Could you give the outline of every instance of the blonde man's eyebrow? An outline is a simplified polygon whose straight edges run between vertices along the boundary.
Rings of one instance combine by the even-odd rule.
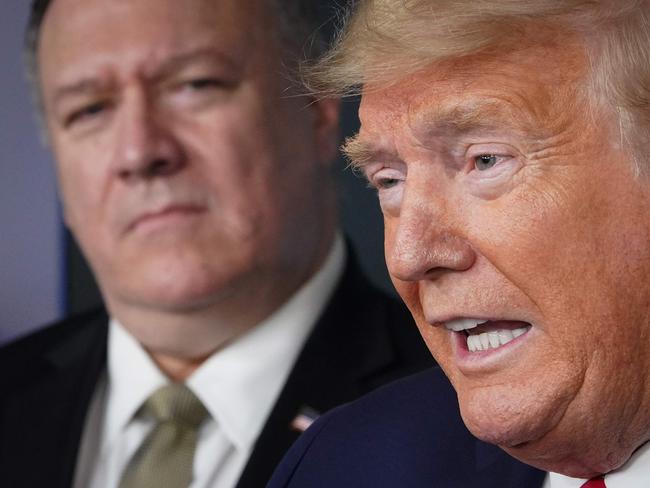
[[[477,130],[493,130],[508,125],[530,133],[537,133],[539,129],[534,122],[533,116],[520,110],[511,102],[505,100],[487,99],[467,100],[457,103],[441,105],[420,113],[412,122],[412,127],[417,128],[417,134],[422,137],[428,134],[435,133],[442,129],[451,130],[459,134],[467,133]]]
[[[422,112],[414,122],[413,127],[419,127],[418,132],[423,135],[430,132],[434,132],[443,127],[451,128],[458,132],[468,132],[475,129],[487,127],[493,127],[495,118],[503,118],[508,112],[508,108],[494,100],[483,100],[437,106],[433,110]],[[357,172],[362,172],[366,166],[384,152],[369,141],[362,139],[358,133],[347,138],[340,149],[348,161],[348,167]]]
[[[358,134],[347,138],[341,148],[341,150],[349,163],[348,167],[355,171],[355,172],[362,171],[365,166],[371,161],[375,153],[375,152],[367,143],[360,139]]]

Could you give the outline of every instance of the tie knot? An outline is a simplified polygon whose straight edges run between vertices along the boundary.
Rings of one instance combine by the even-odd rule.
[[[150,416],[156,419],[159,423],[168,422],[176,422],[185,424],[189,427],[193,428],[197,428],[209,414],[202,403],[186,385],[178,383],[174,383],[162,387],[155,391],[145,402],[142,406],[139,412],[139,416]]]

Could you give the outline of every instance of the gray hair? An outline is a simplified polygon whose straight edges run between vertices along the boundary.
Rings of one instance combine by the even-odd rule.
[[[288,69],[293,70],[302,60],[313,60],[323,54],[327,45],[326,34],[322,27],[328,23],[328,19],[323,15],[326,10],[322,1],[314,0],[267,0],[276,14],[278,25],[278,33],[286,52],[283,57]],[[25,53],[27,76],[32,88],[34,98],[40,108],[39,70],[38,61],[38,46],[41,28],[47,11],[53,0],[33,0],[25,35]]]

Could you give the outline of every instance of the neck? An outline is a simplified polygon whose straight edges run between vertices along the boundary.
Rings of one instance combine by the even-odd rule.
[[[265,320],[281,306],[322,267],[331,245],[332,239],[326,240],[310,266],[303,268],[302,274],[284,272],[277,276],[270,276],[265,279],[258,275],[254,276],[252,282],[243,282],[220,297],[212,297],[192,306],[159,306],[128,301],[105,295],[107,305],[110,312],[145,348],[163,373],[175,381],[184,381],[208,358]]]
[[[185,358],[150,352],[150,356],[157,366],[168,378],[174,382],[185,382],[203,363],[209,356],[205,356],[193,358]]]

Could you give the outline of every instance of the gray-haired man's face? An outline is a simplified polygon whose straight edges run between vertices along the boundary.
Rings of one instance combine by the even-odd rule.
[[[234,0],[55,0],[45,18],[40,43],[41,84],[48,130],[58,164],[66,220],[79,241],[96,274],[109,305],[147,307],[183,312],[226,302],[234,309],[251,310],[307,276],[331,226],[332,205],[326,176],[336,143],[336,102],[310,103],[304,98],[291,96],[267,2]]]

